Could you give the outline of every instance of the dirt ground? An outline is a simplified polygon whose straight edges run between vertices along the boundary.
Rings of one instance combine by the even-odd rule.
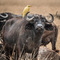
[[[58,11],[60,15],[60,0],[0,0],[0,13],[5,12],[10,12],[16,14],[22,14],[22,12],[25,6],[27,5],[31,5],[33,7],[30,8],[30,12],[36,14],[41,14],[45,16],[49,15],[49,13],[55,14],[57,10]],[[55,17],[54,22],[58,27],[58,37],[56,45],[56,47],[59,51],[60,49],[60,20],[59,19]],[[46,46],[50,49],[51,49],[51,43]],[[59,54],[60,56],[60,51]]]

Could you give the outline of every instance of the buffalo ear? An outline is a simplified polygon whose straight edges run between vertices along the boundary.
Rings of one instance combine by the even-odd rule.
[[[45,24],[45,29],[49,31],[52,31],[53,29],[53,25],[51,24]]]

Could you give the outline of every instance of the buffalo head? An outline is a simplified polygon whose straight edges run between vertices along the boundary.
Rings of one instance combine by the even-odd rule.
[[[31,15],[33,16],[28,16],[29,11],[24,18],[26,20],[32,25],[34,25],[35,30],[38,31],[36,30],[43,31],[46,24],[48,23],[52,23],[54,20],[54,18],[52,14],[48,14],[51,16],[51,20],[49,20],[45,17],[41,15],[37,14]]]

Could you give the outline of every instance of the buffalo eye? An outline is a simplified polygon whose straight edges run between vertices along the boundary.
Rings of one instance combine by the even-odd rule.
[[[44,22],[45,22],[45,19],[42,18],[41,21]]]

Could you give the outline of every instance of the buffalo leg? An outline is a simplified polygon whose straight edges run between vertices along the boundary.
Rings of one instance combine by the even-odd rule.
[[[38,48],[36,48],[32,53],[32,60],[37,60],[38,50]]]
[[[6,59],[9,60],[10,60],[9,57],[9,49],[6,49],[5,47],[5,51]]]
[[[18,60],[19,54],[18,50],[16,48],[15,55],[15,60]]]
[[[56,46],[55,48],[56,44],[56,40],[54,39],[51,40],[52,46],[52,50],[56,50]],[[54,41],[53,42],[53,40],[54,40]]]
[[[13,55],[12,57],[13,49],[11,47],[9,50],[9,54],[10,60],[12,60],[12,59]]]

